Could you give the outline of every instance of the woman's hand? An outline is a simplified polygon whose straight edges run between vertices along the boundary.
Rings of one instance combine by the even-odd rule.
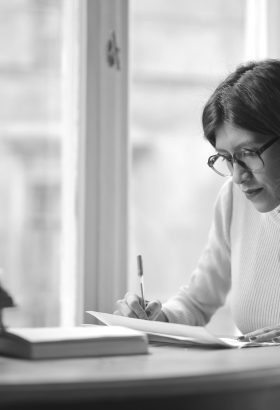
[[[279,343],[280,341],[280,325],[275,325],[277,326],[270,326],[251,332],[237,338],[241,341],[252,341],[257,343],[266,342],[272,342]]]
[[[117,310],[113,313],[120,315],[133,318],[137,318],[146,320],[150,320],[167,321],[166,317],[161,310],[162,305],[159,300],[151,301],[145,301],[145,311],[141,305],[141,300],[139,296],[135,294],[128,292],[123,299],[117,301]]]

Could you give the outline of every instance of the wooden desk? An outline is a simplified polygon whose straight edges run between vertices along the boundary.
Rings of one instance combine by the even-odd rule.
[[[67,409],[118,409],[125,410],[170,409],[174,410],[189,409],[257,410],[261,409],[280,408],[280,347],[221,350],[214,350],[167,347],[151,347],[149,355],[79,359],[50,360],[37,362],[4,358],[0,358],[0,409],[50,409],[54,408]]]

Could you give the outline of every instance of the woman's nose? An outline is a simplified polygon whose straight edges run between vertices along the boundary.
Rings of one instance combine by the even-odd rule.
[[[247,180],[250,175],[250,170],[249,170],[245,168],[237,162],[236,161],[233,163],[232,178],[233,182],[237,184],[240,184]]]

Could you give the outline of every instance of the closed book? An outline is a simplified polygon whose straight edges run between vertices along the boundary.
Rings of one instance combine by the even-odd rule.
[[[92,325],[93,326],[69,327],[35,328],[12,328],[0,333],[0,355],[32,359],[42,359],[80,357],[89,357],[113,355],[121,355],[144,354],[148,352],[148,345],[147,336],[142,332],[119,326],[112,326],[112,327]]]

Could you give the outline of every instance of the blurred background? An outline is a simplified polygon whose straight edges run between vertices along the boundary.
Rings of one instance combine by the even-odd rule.
[[[211,220],[214,200],[224,180],[212,172],[206,165],[208,156],[214,152],[202,136],[201,113],[205,102],[219,81],[248,56],[248,27],[250,23],[249,0],[130,0],[130,40],[129,144],[130,162],[129,185],[129,268],[128,289],[137,291],[136,254],[143,254],[147,298],[158,298],[164,301],[175,293],[180,285],[185,283],[193,270],[206,240]],[[76,150],[69,129],[70,120],[65,109],[71,98],[67,85],[74,81],[75,72],[65,65],[65,56],[72,46],[71,25],[66,0],[0,0],[0,250],[1,280],[14,296],[19,308],[8,311],[8,323],[14,326],[51,326],[60,324],[61,273],[63,269],[63,247],[68,246],[62,239],[68,207],[74,207],[75,197],[70,195],[71,204],[64,201],[65,190],[75,191]],[[230,332],[233,328],[226,308],[219,313],[212,326],[227,325]]]
[[[12,293],[19,308],[14,310],[9,310],[9,323],[15,326],[30,325],[34,326],[58,324],[61,222],[61,202],[62,180],[61,176],[62,118],[62,60],[63,44],[62,39],[63,1],[51,0],[1,0],[0,5],[0,169],[0,265],[3,269],[2,281]]]

